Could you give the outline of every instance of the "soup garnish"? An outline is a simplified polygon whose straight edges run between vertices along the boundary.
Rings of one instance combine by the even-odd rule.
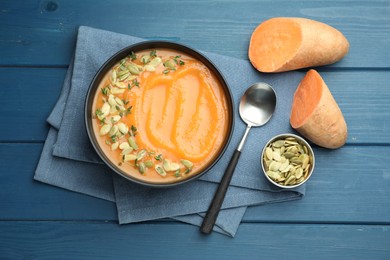
[[[99,86],[100,90],[95,95],[93,105],[93,127],[99,145],[110,160],[123,170],[128,175],[149,182],[157,183],[166,182],[173,182],[177,179],[186,178],[199,172],[216,157],[222,146],[228,127],[228,109],[226,98],[223,90],[215,76],[203,63],[186,54],[168,49],[158,49],[133,52],[113,66],[105,75]]]

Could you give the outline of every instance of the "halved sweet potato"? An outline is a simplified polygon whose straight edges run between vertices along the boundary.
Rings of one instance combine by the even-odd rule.
[[[340,109],[327,86],[318,72],[312,69],[307,72],[307,73],[300,83],[294,95],[290,120],[291,126],[308,139],[314,143],[320,146],[333,149],[338,148],[344,145],[347,139],[347,125]]]
[[[326,24],[313,20],[302,18],[294,18],[280,17],[270,19],[260,24],[252,34],[248,51],[249,59],[254,67],[261,72],[277,72],[288,71],[308,67],[325,65],[335,63],[344,57],[349,52],[349,42],[341,32],[334,28]]]

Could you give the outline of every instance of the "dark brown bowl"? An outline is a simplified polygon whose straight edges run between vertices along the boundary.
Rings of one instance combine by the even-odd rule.
[[[127,47],[119,51],[106,61],[98,71],[90,84],[87,94],[85,104],[85,122],[88,135],[93,146],[97,153],[106,165],[110,167],[115,172],[121,176],[133,182],[151,187],[170,187],[179,185],[191,181],[200,177],[212,168],[223,155],[230,141],[233,132],[234,124],[234,104],[231,92],[227,82],[221,73],[211,61],[202,54],[187,46],[173,42],[163,41],[145,41]],[[158,183],[147,182],[138,179],[127,174],[110,160],[99,145],[93,130],[92,119],[92,107],[95,94],[99,89],[99,84],[107,72],[119,61],[129,55],[132,51],[137,52],[148,49],[155,49],[158,48],[162,48],[180,51],[200,61],[207,66],[210,71],[213,72],[221,85],[227,101],[229,116],[228,128],[227,133],[216,157],[202,170],[192,176],[176,182]]]

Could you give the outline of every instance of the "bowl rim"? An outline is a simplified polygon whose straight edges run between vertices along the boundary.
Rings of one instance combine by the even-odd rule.
[[[208,58],[203,54],[186,45],[177,42],[158,40],[146,40],[124,47],[108,58],[98,70],[95,74],[89,85],[84,104],[84,121],[88,137],[94,149],[105,165],[106,165],[117,174],[133,182],[144,186],[158,188],[164,188],[177,186],[199,178],[208,172],[220,159],[226,151],[232,138],[235,122],[235,106],[233,96],[228,82],[216,65]],[[215,75],[223,90],[226,99],[228,111],[228,120],[229,120],[227,132],[224,142],[219,151],[212,161],[202,170],[198,173],[182,180],[164,183],[146,182],[124,173],[119,167],[113,164],[103,151],[98,143],[92,127],[92,105],[95,94],[104,75],[119,61],[127,56],[133,51],[135,52],[148,49],[154,49],[156,48],[170,49],[182,52],[202,62]]]
[[[309,143],[302,137],[292,133],[283,133],[274,136],[267,141],[262,150],[260,159],[262,170],[264,175],[268,180],[269,182],[278,187],[285,189],[291,189],[296,188],[302,185],[307,182],[310,178],[314,170],[315,166],[315,158],[314,151]],[[312,156],[312,166],[307,178],[305,180],[298,184],[288,186],[282,185],[277,183],[273,180],[266,174],[263,159],[265,152],[265,150],[271,142],[275,141],[283,137],[292,137],[296,138],[300,142],[301,142],[306,145],[308,149]]]

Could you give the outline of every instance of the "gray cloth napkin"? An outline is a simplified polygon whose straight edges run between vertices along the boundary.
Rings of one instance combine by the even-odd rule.
[[[171,189],[154,189],[134,184],[114,173],[104,165],[93,149],[86,134],[83,115],[86,92],[93,77],[102,64],[112,55],[122,48],[143,40],[134,37],[82,26],[79,30],[74,58],[68,70],[61,95],[48,120],[51,126],[34,178],[39,181],[81,193],[115,202],[117,206],[119,224],[166,218],[168,217],[199,226],[233,152],[236,148],[245,130],[245,124],[239,119],[237,108],[235,115],[236,124],[231,142],[224,155],[212,169],[198,180]],[[203,52],[220,70],[227,80],[232,92],[236,107],[245,89],[255,82],[266,82],[274,87],[277,97],[276,111],[268,124],[259,128],[253,128],[248,138],[228,191],[214,230],[227,235],[234,236],[247,206],[286,201],[301,198],[306,190],[304,185],[294,190],[281,190],[269,184],[262,173],[260,163],[260,153],[267,140],[278,133],[293,132],[289,124],[289,116],[294,90],[303,76],[303,72],[292,72],[277,74],[262,74],[253,69],[249,61]]]

